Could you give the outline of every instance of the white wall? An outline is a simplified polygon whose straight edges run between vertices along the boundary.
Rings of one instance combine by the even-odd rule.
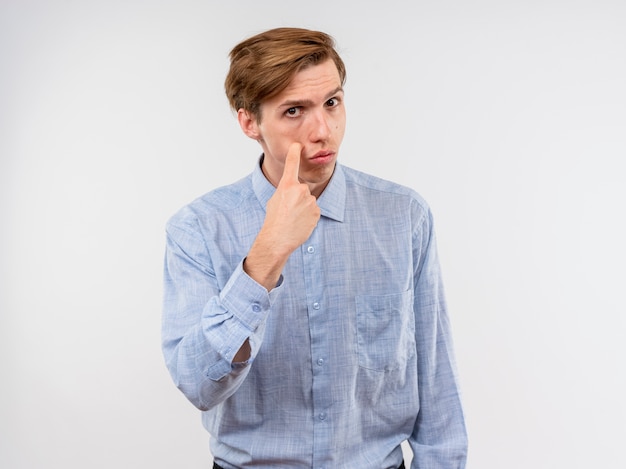
[[[435,213],[471,437],[470,469],[623,468],[626,416],[624,268],[626,257],[624,159],[626,155],[626,4],[619,0],[468,1],[304,2],[282,1],[86,1],[3,0],[0,5],[0,349],[1,363],[0,466],[4,468],[208,468],[209,453],[198,413],[170,383],[159,349],[161,274],[165,221],[176,209],[204,192],[248,174],[260,150],[242,135],[221,91],[229,49],[239,40],[269,27],[292,25],[322,29],[335,36],[348,67],[347,98],[349,125],[341,156],[344,163],[414,187],[428,199]]]

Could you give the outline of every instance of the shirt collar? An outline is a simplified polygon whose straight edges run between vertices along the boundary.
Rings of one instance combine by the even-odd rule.
[[[346,197],[346,185],[345,176],[341,165],[337,163],[331,179],[329,183],[317,201],[322,216],[341,222],[343,222],[344,218]],[[253,188],[256,196],[264,208],[275,191],[274,187],[265,177],[261,169],[261,164],[263,157],[262,155],[251,176]]]

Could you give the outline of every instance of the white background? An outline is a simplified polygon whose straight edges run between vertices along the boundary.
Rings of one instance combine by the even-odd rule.
[[[0,393],[0,466],[4,468],[209,468],[210,456],[198,413],[174,387],[163,364],[159,341],[164,223],[178,208],[209,190],[249,173],[261,149],[241,133],[222,92],[230,48],[245,37],[271,27],[290,25],[325,30],[335,37],[348,69],[347,93],[348,127],[340,158],[343,163],[416,188],[430,203],[435,215],[470,433],[470,469],[625,468],[626,409],[625,230],[626,85],[626,4],[622,0],[416,1],[121,1],[1,0],[0,5]]]

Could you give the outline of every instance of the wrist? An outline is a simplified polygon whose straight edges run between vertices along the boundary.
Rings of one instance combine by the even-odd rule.
[[[243,263],[243,269],[245,273],[258,283],[266,288],[267,291],[271,291],[275,287],[279,280],[280,276],[290,254],[280,254],[263,245],[262,243],[255,243],[249,252]]]

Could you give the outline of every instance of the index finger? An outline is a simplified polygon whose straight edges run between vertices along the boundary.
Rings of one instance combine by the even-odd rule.
[[[295,142],[290,145],[285,161],[283,172],[281,179],[281,183],[283,180],[287,181],[289,180],[299,182],[299,173],[300,161],[302,146],[300,143]]]

